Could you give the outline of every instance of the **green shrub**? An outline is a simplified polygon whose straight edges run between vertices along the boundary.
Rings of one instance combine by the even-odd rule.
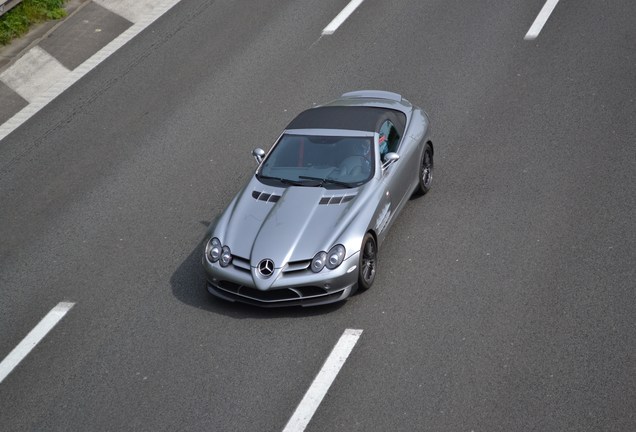
[[[65,16],[67,12],[62,8],[66,0],[24,0],[24,1],[0,17],[0,44],[4,45],[8,44],[11,40],[25,34],[33,24],[50,20],[59,19]]]

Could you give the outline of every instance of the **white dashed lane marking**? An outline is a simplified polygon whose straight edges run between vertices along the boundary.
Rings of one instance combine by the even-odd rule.
[[[357,342],[363,330],[350,329],[346,329],[335,346],[300,403],[282,432],[300,432],[304,431],[314,414]]]
[[[556,6],[559,0],[547,0],[543,7],[530,28],[524,38],[526,40],[534,40],[538,36],[546,22]]]
[[[330,35],[334,33],[338,28],[355,10],[364,0],[352,0],[322,31],[322,35]]]
[[[66,314],[75,304],[70,302],[61,302],[52,309],[29,333],[9,354],[0,364],[0,384],[13,370],[31,351]]]

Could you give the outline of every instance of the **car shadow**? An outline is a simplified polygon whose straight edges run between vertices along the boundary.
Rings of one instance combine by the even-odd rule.
[[[415,192],[409,197],[409,198],[410,201],[414,201],[422,199],[422,198],[428,194],[422,194]]]
[[[196,308],[238,319],[249,318],[261,318],[265,319],[297,317],[299,318],[325,314],[333,312],[343,306],[346,301],[320,306],[304,307],[296,306],[281,308],[262,308],[242,303],[226,301],[215,297],[207,292],[205,273],[201,261],[205,243],[207,236],[200,241],[189,255],[178,267],[171,277],[170,282],[173,295],[180,301]]]

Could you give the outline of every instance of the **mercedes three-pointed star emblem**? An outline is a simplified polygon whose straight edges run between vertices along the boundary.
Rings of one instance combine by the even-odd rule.
[[[274,262],[270,259],[265,259],[261,261],[260,261],[257,268],[260,275],[266,278],[270,277],[273,273],[274,269]]]

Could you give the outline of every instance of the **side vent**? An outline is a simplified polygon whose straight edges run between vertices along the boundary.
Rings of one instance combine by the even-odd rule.
[[[319,202],[320,205],[328,205],[343,204],[348,202],[352,200],[355,196],[356,195],[344,195],[346,196],[341,196],[323,197]]]
[[[266,192],[253,191],[251,196],[255,199],[262,201],[275,203],[276,202],[281,198],[281,196],[273,194],[265,193]]]

